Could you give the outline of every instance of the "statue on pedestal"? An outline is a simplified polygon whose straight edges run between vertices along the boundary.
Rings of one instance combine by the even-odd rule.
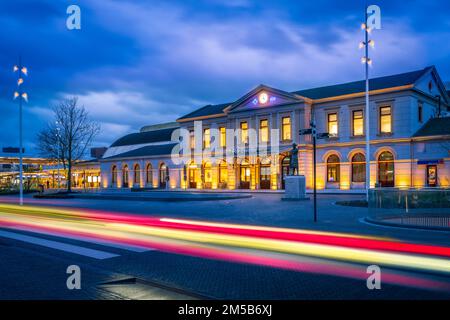
[[[296,144],[294,143],[293,142],[292,149],[290,152],[290,156],[289,173],[291,175],[298,175],[298,149]]]

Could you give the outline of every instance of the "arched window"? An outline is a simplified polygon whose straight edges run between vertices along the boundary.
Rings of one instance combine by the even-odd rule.
[[[203,165],[203,170],[202,174],[203,176],[204,188],[206,189],[210,189],[212,186],[212,166],[211,162],[205,162]]]
[[[260,168],[259,172],[260,186],[259,184],[260,189],[270,189],[271,179],[271,166],[270,168],[271,163],[270,158],[265,158],[260,161]]]
[[[340,178],[340,161],[338,156],[336,155],[330,155],[327,160],[327,182],[339,182]]]
[[[151,163],[148,163],[146,167],[146,183],[148,184],[152,184],[152,167]]]
[[[129,184],[129,169],[127,165],[125,165],[122,170],[122,183],[124,188],[128,188]]]
[[[351,164],[352,170],[351,175],[352,173],[352,182],[365,182],[366,169],[365,166],[365,156],[361,153],[356,153],[351,159]]]
[[[134,185],[140,185],[140,168],[139,164],[136,164],[134,167],[134,180],[133,178]]]
[[[250,164],[247,159],[245,160],[243,160],[240,165],[240,188],[243,189],[250,189],[251,173]]]
[[[394,187],[394,157],[392,153],[388,151],[384,151],[379,155],[378,160],[378,181],[380,186],[383,187]]]
[[[167,185],[168,180],[169,176],[169,169],[164,162],[160,165],[159,172],[159,184],[161,188],[165,188]]]
[[[223,188],[225,188],[228,180],[228,167],[226,161],[221,161],[219,165],[219,182]]]
[[[111,171],[111,182],[112,186],[116,186],[117,182],[117,166],[115,165],[113,165]]]

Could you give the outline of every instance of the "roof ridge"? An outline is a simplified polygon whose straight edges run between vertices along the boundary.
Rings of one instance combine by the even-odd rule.
[[[399,76],[416,73],[421,72],[422,72],[421,75],[430,69],[431,69],[435,66],[427,66],[426,68],[411,71],[394,74],[387,75],[385,76],[381,76],[373,78],[370,78],[371,81],[386,78]],[[310,88],[293,91],[290,93],[296,93],[302,91],[316,90],[318,89],[337,86],[343,85],[354,84],[364,81],[366,80],[362,79],[360,80],[351,81],[347,82],[344,82],[332,85],[319,86]]]

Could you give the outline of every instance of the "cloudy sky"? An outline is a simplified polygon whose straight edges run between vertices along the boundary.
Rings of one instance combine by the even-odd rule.
[[[363,36],[360,26],[364,13],[364,0],[319,0],[309,1],[257,0],[184,0],[156,1],[98,0],[94,1],[30,0],[1,0],[0,6],[0,147],[18,145],[18,104],[11,99],[16,85],[12,68],[20,55],[30,71],[26,86],[30,99],[24,110],[25,144],[28,153],[35,154],[36,133],[52,118],[51,107],[60,99],[70,96],[78,96],[93,118],[101,123],[102,131],[95,142],[96,146],[107,146],[123,134],[136,131],[144,125],[167,122],[206,104],[233,101],[261,83],[285,90],[298,90],[318,86],[363,79],[363,72],[358,45]],[[450,81],[450,1],[424,0],[409,1],[387,0],[372,2],[382,8],[382,29],[373,32],[376,48],[372,53],[374,64],[371,72],[374,77],[420,69],[435,64],[444,81]],[[81,30],[67,30],[66,25],[66,9],[71,4],[77,4],[81,9]]]

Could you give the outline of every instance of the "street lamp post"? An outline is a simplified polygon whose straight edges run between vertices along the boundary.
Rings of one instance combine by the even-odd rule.
[[[56,132],[57,142],[57,173],[58,177],[57,184],[58,192],[60,189],[60,156],[62,156],[62,152],[61,148],[60,139],[61,135],[60,134],[60,129],[59,124],[60,123],[56,122],[56,126],[57,134]]]
[[[21,57],[19,57],[19,64],[14,66],[13,71],[18,72],[17,85],[17,89],[14,93],[14,99],[19,98],[19,141],[20,139],[19,146],[19,201],[20,205],[23,205],[23,141],[22,118],[22,100],[28,101],[28,97],[27,93],[22,90],[22,85],[24,81],[22,75],[27,75],[28,71],[26,67],[22,66]]]
[[[366,200],[369,201],[370,177],[370,121],[369,88],[369,68],[372,64],[372,60],[369,56],[369,46],[374,47],[374,41],[368,38],[372,30],[367,24],[368,16],[366,7],[365,16],[365,22],[361,25],[361,29],[365,31],[365,41],[359,43],[360,49],[365,48],[365,54],[361,61],[365,66],[365,133],[366,155],[366,194]]]

